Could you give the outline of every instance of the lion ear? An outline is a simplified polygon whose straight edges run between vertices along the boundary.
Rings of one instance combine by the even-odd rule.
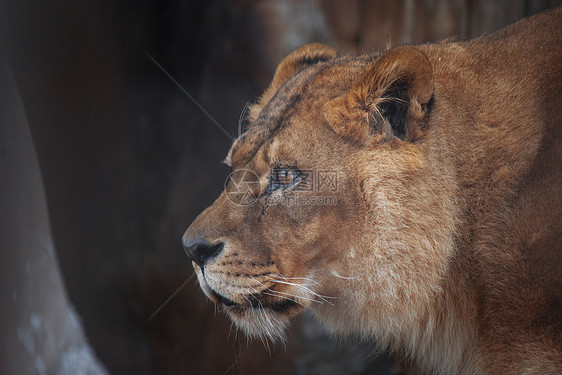
[[[303,69],[316,63],[329,60],[337,56],[337,53],[335,49],[329,46],[317,43],[312,43],[301,46],[292,52],[278,65],[272,82],[271,87],[276,91],[291,77]]]
[[[403,46],[390,51],[382,55],[366,68],[348,92],[328,102],[324,107],[326,119],[337,133],[362,141],[366,141],[370,135],[376,134],[386,139],[396,137],[403,140],[414,140],[420,138],[423,132],[423,120],[431,108],[433,93],[433,74],[431,66],[426,56],[417,49],[410,46]]]
[[[280,88],[293,76],[301,70],[309,66],[323,61],[327,61],[337,56],[337,51],[333,48],[324,44],[314,43],[310,43],[302,46],[293,51],[281,61],[276,70],[271,84],[262,96],[259,102],[251,106],[248,118],[252,122],[256,120],[261,110],[271,99]]]

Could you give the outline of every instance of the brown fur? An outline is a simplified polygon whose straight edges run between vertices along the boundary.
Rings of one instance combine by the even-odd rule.
[[[249,129],[233,144],[226,161],[235,169],[250,169],[260,178],[252,190],[261,197],[252,205],[238,206],[229,200],[226,191],[195,220],[184,236],[185,244],[199,237],[213,244],[223,241],[225,248],[201,268],[194,263],[203,291],[216,302],[223,297],[237,304],[224,308],[238,326],[252,336],[280,337],[290,318],[308,308],[334,333],[376,337],[380,343],[410,354],[423,368],[436,373],[514,373],[553,374],[562,372],[562,10],[558,9],[523,21],[492,34],[468,42],[399,47],[379,55],[339,56],[328,46],[309,45],[297,50],[281,63],[272,84],[260,101],[251,108]],[[289,189],[271,196],[336,198],[337,204],[267,205],[266,184],[272,168],[279,165],[296,167],[306,171],[337,171],[336,191]],[[297,302],[280,308],[279,303],[288,300]]]

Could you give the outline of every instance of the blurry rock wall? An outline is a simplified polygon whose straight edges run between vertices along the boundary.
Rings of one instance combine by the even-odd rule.
[[[15,77],[39,161],[56,255],[68,297],[81,319],[89,342],[108,371],[115,374],[388,374],[397,369],[396,360],[383,353],[377,356],[372,343],[340,342],[331,339],[307,316],[294,323],[288,344],[269,347],[246,341],[200,292],[179,241],[183,232],[200,211],[212,203],[222,189],[228,169],[220,163],[237,131],[239,115],[246,102],[256,99],[272,77],[276,64],[291,50],[307,42],[330,43],[343,52],[366,52],[406,43],[424,43],[449,38],[468,39],[561,3],[557,1],[411,0],[396,1],[368,0],[294,0],[106,1],[61,1],[41,2],[5,0],[0,6],[0,44]],[[206,115],[186,94],[190,95],[207,111]],[[0,333],[4,342],[14,339]],[[401,363],[402,370],[416,372]]]

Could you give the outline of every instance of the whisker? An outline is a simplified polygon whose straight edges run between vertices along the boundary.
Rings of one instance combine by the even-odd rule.
[[[278,291],[274,290],[270,290],[271,292],[278,293],[280,297],[287,296],[294,298],[299,298],[303,300],[304,300],[321,304],[325,303],[324,302],[312,298],[299,295],[292,294]]]
[[[193,273],[161,304],[148,318],[144,323],[145,326],[148,323],[165,307],[181,290],[196,276],[195,273]]]
[[[288,283],[280,280],[273,280],[276,282],[280,284],[284,284],[292,286],[298,288],[319,298],[324,302],[333,306],[333,304],[329,302],[331,301],[326,300],[326,298],[334,298],[336,297],[331,297],[323,296],[317,293],[316,293],[309,289],[301,285],[292,283]],[[300,296],[300,298],[306,299],[310,301],[323,303],[319,301],[309,297],[304,297]]]
[[[153,57],[146,51],[144,51],[145,55],[170,79],[183,93],[187,97],[191,100],[191,102],[197,106],[201,112],[203,112],[212,123],[217,127],[228,137],[233,141],[235,140],[230,133],[212,116],[176,79]]]
[[[303,277],[287,277],[281,274],[277,273],[272,273],[273,276],[282,278],[284,280],[288,281],[293,280],[300,281],[300,280],[309,282],[311,286],[312,285],[317,285],[320,283],[309,278]],[[308,284],[300,284],[303,285],[310,285]]]
[[[246,120],[246,113],[248,109],[249,105],[249,102],[246,102],[244,108],[243,108],[239,118],[238,127],[238,137],[240,137],[244,131],[244,123]]]
[[[227,342],[229,340],[231,335],[233,326],[234,326],[234,322],[232,321],[231,320],[229,331],[227,338]]]
[[[334,270],[330,273],[335,276],[342,279],[349,280],[355,280],[360,278],[364,276],[364,274],[356,276],[352,276],[348,277],[340,275],[337,271]]]
[[[304,306],[305,305],[301,302],[296,300],[297,296],[292,296],[291,294],[289,298],[289,296],[280,295],[280,292],[275,291],[271,291],[274,293],[266,292],[265,291],[261,293],[263,294],[276,297],[281,297],[284,299],[289,300],[298,304],[302,306]]]
[[[300,298],[311,302],[322,303],[322,302],[311,298],[293,294],[286,293],[274,290],[267,288],[267,289],[270,293],[267,293],[266,291],[258,292],[253,288],[249,287],[252,289],[258,294],[267,294],[273,296],[282,297],[286,299],[292,300],[293,302],[298,303],[303,306],[305,305],[293,299],[295,298]],[[287,282],[278,282],[298,287],[302,286],[299,284]],[[306,287],[302,287],[308,292],[318,296],[321,298],[323,297],[309,290],[308,291]],[[261,286],[267,287],[263,283],[253,278],[252,279],[258,282]],[[277,282],[274,278],[267,281]],[[269,294],[271,293],[278,293],[276,295]],[[287,298],[287,296],[291,298]]]
[[[334,299],[337,297],[324,296],[317,293],[313,291],[304,284],[289,282],[291,281],[283,281],[273,278],[269,280],[280,283],[282,283],[300,288],[322,299],[326,298],[330,298]],[[288,278],[280,274],[274,274],[277,275],[285,280],[289,280]],[[313,283],[317,284],[319,283],[315,282]],[[324,300],[327,302],[329,301]]]
[[[267,324],[264,328],[267,336],[271,342],[276,342],[275,337],[271,331],[271,327],[274,327],[274,325],[260,300],[259,299],[257,300],[258,304],[257,314],[260,315],[266,320]],[[268,342],[262,336],[261,340],[270,355],[271,355],[271,350]]]
[[[272,278],[271,281],[273,281],[277,283],[289,285],[298,288],[315,296],[319,298],[325,302],[333,306],[333,302],[332,304],[328,299],[336,299],[336,297],[333,297],[321,295],[313,291],[309,288],[300,284],[296,283],[293,283],[281,280],[275,279]]]

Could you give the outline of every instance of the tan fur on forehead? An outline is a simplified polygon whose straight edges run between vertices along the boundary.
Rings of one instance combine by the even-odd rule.
[[[279,65],[276,71],[272,82],[268,89],[263,93],[258,102],[249,106],[248,117],[248,121],[255,122],[264,106],[271,100],[279,88],[290,78],[303,69],[311,65],[322,61],[326,61],[336,57],[337,53],[335,49],[325,45],[313,43],[305,45],[297,49],[287,56]]]
[[[325,80],[328,85],[335,87],[333,80],[331,65],[321,64],[336,55],[332,48],[314,45],[314,49],[304,46],[287,57],[278,70],[276,77],[267,92],[272,94],[264,95],[256,105],[250,106],[250,113],[248,119],[250,123],[247,130],[234,143],[226,158],[227,165],[239,165],[251,158],[260,146],[270,141],[278,130],[288,124],[289,117],[296,112],[296,108],[301,100],[302,96],[310,91],[321,91],[326,89],[319,88]],[[294,76],[286,77],[287,71],[293,72]]]
[[[243,135],[234,142],[227,155],[225,159],[226,163],[235,169],[241,167],[252,156],[255,151],[262,143],[258,137],[251,138]]]
[[[233,145],[226,159],[234,168],[250,169],[258,178],[232,182],[214,204],[197,217],[184,236],[184,243],[207,241],[193,261],[203,292],[222,307],[248,336],[271,340],[281,338],[291,319],[307,308],[336,335],[359,335],[411,356],[428,374],[558,374],[562,368],[562,136],[562,69],[562,9],[557,9],[469,42],[400,47],[380,54],[336,57],[332,48],[319,45],[306,46],[292,53],[280,65],[270,87],[250,110],[250,127]],[[254,201],[242,205],[231,198],[246,193]],[[273,175],[271,168],[283,167]]]

